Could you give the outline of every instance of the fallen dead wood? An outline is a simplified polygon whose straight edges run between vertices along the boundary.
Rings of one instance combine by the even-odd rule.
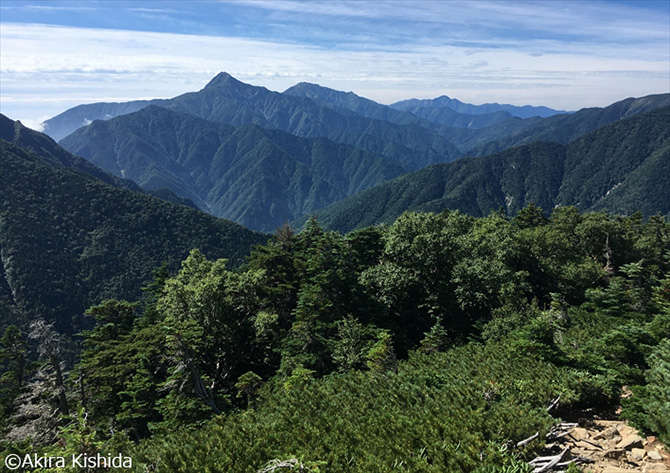
[[[569,448],[565,447],[559,454],[551,456],[538,457],[528,463],[534,467],[533,473],[541,473],[549,471],[560,463],[564,455],[568,452]]]
[[[516,444],[516,448],[519,448],[525,445],[539,437],[539,432],[536,432],[535,434],[531,436],[526,439],[520,441]]]
[[[546,410],[549,411],[555,408],[559,405],[560,399],[560,393],[556,398],[552,400]]]

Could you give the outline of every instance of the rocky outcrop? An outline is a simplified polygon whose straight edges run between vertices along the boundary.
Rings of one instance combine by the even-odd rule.
[[[596,473],[618,473],[631,472],[654,473],[670,473],[670,454],[665,447],[652,436],[644,438],[624,420],[581,419],[579,424],[564,432],[554,436],[554,440],[547,442],[542,458],[556,457],[560,455],[560,461],[556,465],[561,467],[542,470],[535,464],[535,471],[565,471],[564,466],[572,462],[581,464],[585,471]]]

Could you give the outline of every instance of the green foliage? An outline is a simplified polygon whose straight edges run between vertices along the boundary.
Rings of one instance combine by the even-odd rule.
[[[0,431],[0,435],[4,435],[4,430],[9,424],[9,418],[12,412],[14,399],[20,394],[32,367],[28,359],[28,349],[27,342],[19,329],[13,325],[9,325],[5,330],[0,340],[0,366],[2,369],[0,376],[0,425],[4,426]]]
[[[658,346],[651,355],[649,360],[650,368],[647,375],[647,391],[648,405],[647,410],[649,414],[648,423],[649,427],[660,435],[660,438],[666,445],[670,443],[670,339],[666,338]]]
[[[159,326],[146,324],[136,318],[137,304],[111,300],[89,309],[87,313],[99,319],[95,329],[83,333],[85,346],[76,370],[76,377],[82,403],[101,429],[126,432],[130,436],[137,439],[148,434],[149,424],[161,418],[154,405],[161,396],[158,392],[161,376],[167,369],[165,361],[165,331]]]
[[[56,330],[70,335],[92,326],[83,316],[85,309],[106,299],[119,298],[134,300],[141,296],[141,287],[151,279],[152,270],[167,260],[173,271],[195,246],[211,257],[227,257],[240,264],[252,244],[264,242],[267,237],[249,231],[231,222],[223,221],[180,205],[171,204],[145,194],[111,186],[86,173],[50,163],[46,151],[36,150],[34,155],[3,140],[0,144],[0,159],[3,171],[0,178],[0,243],[3,249],[3,274],[7,275],[0,284],[0,302],[5,284],[10,286],[13,302],[21,317],[13,323],[24,331],[29,321],[42,316],[47,322],[56,322]],[[53,147],[74,160],[76,158],[52,143]],[[0,319],[0,331],[12,319]],[[35,132],[30,132],[38,137],[47,138]]]
[[[377,340],[369,350],[366,356],[366,364],[369,369],[374,372],[382,372],[394,369],[396,369],[397,361],[393,347],[390,333],[384,330],[379,333],[377,337]]]
[[[284,380],[283,386],[286,391],[290,391],[296,387],[302,387],[314,380],[314,370],[306,369],[300,365],[294,368],[293,368],[289,376],[287,376],[285,382]]]
[[[333,343],[332,355],[333,361],[337,367],[338,371],[345,372],[354,369],[358,369],[362,368],[367,354],[372,347],[372,342],[371,335],[374,335],[375,330],[365,326],[349,315],[339,323],[338,330],[338,337]]]
[[[424,339],[421,342],[420,351],[424,353],[432,353],[444,351],[449,343],[449,338],[447,330],[443,326],[440,318],[438,318],[433,326],[425,335]]]
[[[572,205],[578,206],[580,210],[606,210],[619,214],[632,214],[640,210],[647,215],[661,214],[666,217],[670,211],[670,196],[661,176],[668,174],[668,155],[670,148],[670,111],[667,95],[657,97],[664,107],[656,109],[653,105],[645,113],[622,120],[620,115],[604,122],[599,129],[589,128],[590,133],[573,141],[552,139],[519,143],[524,145],[507,149],[508,145],[487,149],[486,156],[433,165],[380,184],[321,209],[319,215],[324,228],[345,232],[381,223],[390,224],[406,211],[440,212],[446,209],[459,210],[470,215],[480,217],[502,208],[512,217],[531,202],[545,210]],[[547,118],[570,121],[574,115]],[[522,215],[525,220],[532,215]]]
[[[248,407],[251,403],[252,398],[256,392],[260,387],[262,383],[262,378],[250,370],[249,372],[245,373],[238,378],[238,381],[235,385],[238,391],[237,397],[246,398]]]
[[[474,471],[478,468],[506,468],[510,471],[526,471],[512,453],[499,446],[508,440],[518,441],[539,430],[544,432],[553,423],[544,406],[550,399],[560,393],[568,405],[575,395],[568,386],[571,375],[547,363],[528,357],[521,359],[501,344],[482,346],[471,344],[445,353],[414,354],[406,361],[398,363],[398,373],[380,377],[370,372],[351,371],[344,374],[333,374],[320,380],[294,385],[289,391],[280,387],[264,390],[255,409],[214,419],[197,431],[177,433],[145,442],[132,454],[138,463],[137,471],[161,458],[158,471],[180,472],[218,468],[225,471],[254,471],[276,458],[320,459],[328,471],[379,472],[397,469],[404,471]]]
[[[623,415],[638,427],[658,435],[661,441],[667,445],[670,441],[670,338],[664,338],[649,356],[649,369],[646,373],[647,385],[633,386],[633,396],[624,400]]]
[[[131,438],[137,472],[147,467],[163,471],[254,471],[292,460],[330,471],[525,471],[523,460],[535,444],[515,453],[504,446],[549,428],[553,421],[545,405],[560,394],[563,407],[616,404],[622,385],[640,384],[626,414],[651,431],[662,431],[664,387],[664,348],[670,311],[667,271],[670,253],[657,250],[652,242],[665,241],[669,225],[656,219],[645,224],[639,216],[611,217],[604,213],[583,214],[569,207],[555,210],[549,219],[539,219],[539,209],[529,208],[525,221],[508,221],[501,212],[477,219],[452,211],[435,214],[406,213],[392,225],[375,227],[344,236],[323,230],[313,218],[299,234],[283,226],[267,245],[255,246],[246,265],[231,270],[226,260],[210,260],[194,249],[172,276],[165,265],[156,270],[140,304],[109,300],[87,311],[97,321],[93,329],[81,333],[84,349],[74,371],[63,371],[61,388],[50,387],[49,406],[58,407],[54,393],[66,392],[69,406],[82,406],[88,423],[75,434],[105,452]],[[11,328],[2,345],[20,347],[18,331]],[[33,376],[33,382],[52,379],[56,364],[49,361],[47,372]],[[73,419],[50,419],[51,433],[66,425]],[[22,387],[15,400],[31,391]]]
[[[232,220],[254,230],[271,231],[284,223],[403,173],[404,169],[398,163],[344,144],[338,144],[323,138],[308,139],[252,125],[232,127],[151,105],[135,113],[104,121],[98,121],[90,126],[76,131],[61,141],[62,146],[110,172],[135,181],[146,189],[168,188],[177,195],[192,200],[201,208],[216,216]]]
[[[51,140],[1,116],[1,151],[0,245],[2,249],[0,292],[0,404],[4,452],[61,454],[122,452],[133,454],[136,471],[321,471],[528,472],[525,460],[537,445],[514,451],[508,445],[552,426],[546,403],[560,394],[563,406],[615,404],[623,384],[636,384],[623,414],[668,442],[670,347],[670,226],[662,215],[644,219],[637,209],[667,212],[668,131],[667,96],[552,119],[553,130],[534,128],[541,120],[507,120],[486,131],[458,131],[460,143],[480,144],[484,136],[508,139],[490,149],[539,135],[559,141],[529,143],[491,156],[422,169],[338,204],[345,214],[323,210],[327,228],[347,229],[385,222],[344,235],[324,230],[314,217],[307,220],[301,234],[281,226],[271,239],[137,192],[137,188],[64,151]],[[352,96],[330,95],[314,101],[245,86],[223,73],[200,92],[162,103],[174,111],[154,107],[105,123],[99,122],[66,140],[71,144],[97,143],[93,158],[118,174],[128,173],[153,190],[167,187],[222,216],[226,211],[257,228],[269,228],[401,173],[460,155],[425,119],[388,111]],[[659,109],[608,126],[565,144],[596,125],[653,108]],[[174,112],[192,112],[222,123],[271,125],[276,130],[215,124]],[[579,208],[611,209],[630,217],[613,217],[605,212],[579,213]],[[258,243],[244,266],[237,265],[253,243]],[[158,191],[169,199],[190,204],[169,192]],[[60,333],[82,331],[72,342]],[[355,107],[368,118],[340,110]],[[279,130],[314,138],[300,139]]]

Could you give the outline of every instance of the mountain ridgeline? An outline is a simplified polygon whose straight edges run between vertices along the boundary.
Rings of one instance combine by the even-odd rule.
[[[407,171],[417,169],[433,163],[450,161],[461,156],[461,151],[442,136],[415,124],[400,125],[351,113],[344,114],[319,104],[308,98],[292,96],[270,91],[265,88],[242,83],[226,73],[221,73],[200,91],[182,95],[168,101],[164,106],[172,110],[197,116],[211,121],[238,126],[251,123],[268,128],[275,128],[305,138],[324,137],[338,143],[347,144],[384,157],[402,165]]]
[[[202,209],[220,217],[233,220],[255,230],[270,231],[293,219],[402,174],[404,168],[383,158],[350,146],[335,143],[325,138],[305,139],[277,130],[251,125],[236,127],[208,121],[155,106],[149,106],[138,112],[106,121],[99,121],[70,135],[61,142],[68,150],[85,157],[93,163],[117,175],[132,179],[146,189],[169,188],[179,195],[191,199]]]
[[[532,201],[547,211],[557,206],[575,205],[582,210],[605,210],[628,215],[640,210],[647,215],[659,212],[664,215],[670,214],[670,191],[666,180],[670,173],[670,107],[665,107],[617,122],[590,133],[566,145],[549,142],[537,142],[483,157],[462,159],[452,163],[436,165],[408,174],[365,191],[316,212],[323,227],[344,232],[380,223],[391,223],[406,210],[439,212],[445,209],[458,209],[471,215],[482,216],[502,208],[512,216]]]
[[[148,191],[172,201],[185,203],[260,231],[271,231],[283,224],[332,205],[350,212],[349,221],[370,214],[355,225],[389,220],[408,208],[439,210],[452,207],[478,215],[502,206],[512,214],[531,200],[546,208],[573,203],[583,208],[600,208],[629,212],[633,204],[615,197],[625,191],[629,194],[636,177],[601,203],[577,200],[577,193],[559,197],[557,185],[566,189],[587,184],[566,182],[581,179],[587,174],[563,174],[562,148],[537,142],[553,143],[565,146],[590,132],[625,119],[670,105],[670,94],[627,99],[604,108],[584,109],[571,114],[540,107],[519,107],[494,105],[472,106],[447,97],[426,101],[416,99],[386,106],[360,96],[302,82],[280,93],[240,82],[228,74],[220,73],[201,90],[165,100],[130,102],[126,104],[94,104],[77,107],[46,122],[51,127],[78,120],[86,114],[123,114],[105,121],[98,120],[60,140],[63,146],[119,178],[130,179]],[[413,170],[434,174],[436,169],[424,170],[429,164],[445,164],[466,156],[488,156],[482,163],[460,162],[449,168],[451,187],[442,197],[433,197],[441,191],[421,185],[396,199],[383,185],[359,198],[356,194]],[[528,182],[508,192],[500,187],[501,177],[496,169],[483,169],[493,152],[509,156],[528,156],[525,166],[534,166],[545,179],[534,183],[535,173],[514,179]],[[663,211],[663,192],[640,207],[648,212]],[[521,145],[530,145],[527,150],[504,152]],[[318,213],[327,219],[331,208]],[[349,204],[354,201],[360,202],[356,211]],[[526,187],[530,189],[526,194],[517,190]],[[382,205],[378,193],[386,196]]]
[[[85,104],[79,105],[45,121],[43,125],[43,131],[57,141],[59,141],[77,129],[82,127],[87,126],[96,120],[107,120],[117,116],[135,112],[151,104],[159,105],[163,100],[158,99],[149,101],[145,100],[139,100],[127,102],[115,103],[105,103]]]
[[[549,117],[557,114],[568,113],[562,110],[556,110],[542,106],[537,107],[528,105],[524,106],[517,106],[506,104],[490,103],[479,105],[475,105],[464,103],[456,99],[444,95],[433,99],[411,99],[395,102],[388,107],[399,110],[426,109],[442,109],[447,108],[451,110],[462,114],[483,115],[499,113],[503,112],[520,118],[541,117]]]

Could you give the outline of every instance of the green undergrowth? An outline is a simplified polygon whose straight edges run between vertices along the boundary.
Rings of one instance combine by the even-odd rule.
[[[517,462],[507,448],[508,442],[516,442],[538,431],[545,432],[555,422],[545,408],[551,399],[560,394],[567,403],[577,400],[579,380],[568,371],[533,356],[519,357],[503,343],[471,344],[442,353],[427,354],[413,353],[408,360],[399,364],[397,372],[353,372],[329,375],[319,380],[309,380],[293,385],[288,389],[282,384],[274,383],[266,387],[256,408],[216,418],[200,429],[152,439],[140,445],[135,454],[138,472],[148,468],[163,472],[222,471],[255,472],[272,459],[294,457],[323,463],[319,471],[338,472],[375,472],[398,471],[426,472],[491,471],[490,467],[510,468]]]

